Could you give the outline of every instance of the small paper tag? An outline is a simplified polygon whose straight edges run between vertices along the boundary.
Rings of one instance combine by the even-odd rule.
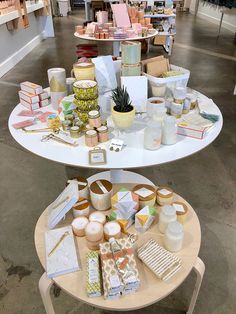
[[[158,193],[165,195],[165,196],[170,194],[172,193],[168,190],[166,189],[162,189],[157,191],[160,192]]]
[[[120,286],[121,284],[118,276],[116,275],[111,275],[110,278],[110,284],[112,288],[115,288]]]
[[[176,210],[176,211],[185,213],[185,211],[183,205],[179,204],[173,203],[173,205]]]
[[[152,191],[148,189],[143,187],[144,188],[141,188],[135,191],[135,194],[137,194],[142,197],[144,197],[144,198],[149,196],[154,193],[152,192],[154,191]]]

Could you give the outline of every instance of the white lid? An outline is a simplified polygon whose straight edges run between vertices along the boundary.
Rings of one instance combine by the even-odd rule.
[[[93,111],[89,111],[89,115],[91,116],[95,116],[99,114],[99,111],[97,110],[91,110]]]
[[[182,224],[177,221],[173,221],[175,222],[170,222],[167,227],[167,231],[174,235],[178,235],[183,234],[183,228]]]
[[[176,215],[176,208],[175,210],[174,206],[170,205],[164,205],[161,210],[162,213],[167,216],[171,216]]]
[[[87,218],[87,217],[82,216],[80,217],[75,218],[72,222],[72,227],[74,227],[76,229],[84,229],[88,223],[89,222]]]

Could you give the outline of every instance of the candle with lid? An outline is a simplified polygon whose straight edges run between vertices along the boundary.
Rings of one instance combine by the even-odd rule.
[[[87,199],[80,197],[78,201],[73,207],[73,214],[74,218],[81,216],[85,216],[87,217],[89,216],[90,206],[89,201]]]
[[[106,218],[105,214],[100,211],[96,211],[92,213],[91,213],[89,217],[89,220],[90,222],[95,221],[100,223],[104,225],[106,222]]]
[[[88,115],[89,121],[89,125],[92,127],[99,128],[101,125],[101,119],[100,114],[98,110],[93,110],[89,112]]]
[[[73,138],[79,138],[80,134],[80,128],[77,126],[72,126],[70,129],[70,136]]]
[[[188,208],[186,204],[182,202],[181,202],[176,201],[172,204],[176,210],[177,217],[177,221],[183,224],[186,220],[188,212]]]
[[[98,140],[97,131],[93,130],[88,130],[87,132],[86,130],[85,137],[85,144],[89,147],[93,147],[97,145],[98,144]]]
[[[108,127],[106,126],[102,126],[98,128],[97,127],[98,137],[98,141],[102,143],[103,142],[105,142],[109,140]]]
[[[182,224],[181,225],[178,221],[174,221],[169,223],[166,229],[164,237],[164,244],[165,248],[171,252],[177,252],[182,249],[183,244],[184,232]]]
[[[171,188],[167,187],[159,187],[157,190],[157,203],[162,206],[167,204],[171,204],[173,201],[173,190]]]
[[[115,221],[110,221],[112,222],[107,222],[104,226],[104,237],[106,241],[109,241],[110,237],[111,238],[119,239],[121,236],[121,228],[119,223]]]
[[[183,103],[179,103],[173,102],[171,104],[170,111],[171,115],[177,117],[175,118],[180,118],[182,114],[183,108]]]
[[[81,176],[77,176],[77,177],[72,178],[67,181],[66,185],[68,185],[71,181],[72,180],[76,181],[78,185],[79,194],[79,198],[80,197],[87,199],[89,198],[89,192],[88,183],[87,179]]]
[[[184,87],[176,87],[174,90],[173,94],[174,96],[174,102],[177,103],[183,104],[186,97],[186,88]]]
[[[156,199],[156,188],[153,186],[146,184],[138,184],[140,185],[136,185],[133,189],[133,192],[139,196],[139,209],[141,209],[145,207],[146,206],[150,206],[150,207],[154,206]]]
[[[85,228],[88,223],[89,222],[87,217],[83,216],[75,218],[72,222],[72,226],[73,232],[76,236],[82,237],[85,236]]]
[[[159,231],[164,234],[167,227],[170,222],[176,221],[177,217],[176,216],[176,212],[175,208],[171,205],[164,205],[161,209],[159,216],[159,223],[158,221]]]
[[[111,207],[111,203],[112,189],[113,186],[111,182],[107,180],[95,180],[90,186],[90,194],[91,200],[93,207],[97,210],[107,210]]]

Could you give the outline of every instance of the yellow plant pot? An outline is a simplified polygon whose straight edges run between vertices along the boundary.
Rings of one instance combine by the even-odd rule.
[[[112,119],[116,127],[117,127],[121,129],[125,129],[130,127],[133,123],[135,115],[135,109],[133,106],[133,110],[132,110],[128,112],[119,112],[114,109],[114,107],[112,107]]]

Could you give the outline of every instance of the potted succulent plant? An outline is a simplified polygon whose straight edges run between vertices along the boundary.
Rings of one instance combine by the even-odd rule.
[[[112,108],[112,118],[114,123],[118,128],[123,129],[129,128],[132,124],[135,116],[135,108],[132,106],[130,98],[126,88],[122,87],[118,87],[112,91],[112,95],[111,97],[114,103],[114,105]]]

